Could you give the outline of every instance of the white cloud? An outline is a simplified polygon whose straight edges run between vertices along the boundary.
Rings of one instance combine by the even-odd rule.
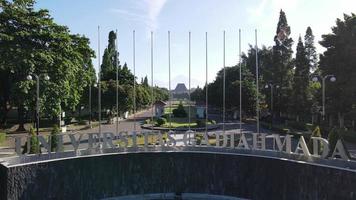
[[[160,14],[162,9],[167,1],[168,0],[145,0],[145,1],[147,5],[148,10],[147,11],[148,17],[150,21],[150,27],[149,27],[152,31],[156,30],[158,26],[158,23],[157,19],[159,15]]]
[[[122,9],[114,8],[110,9],[110,11],[119,15],[127,20],[131,21],[135,21],[143,23],[147,28],[150,31],[155,31],[158,27],[158,17],[165,4],[168,0],[143,0],[139,2],[135,2],[134,6],[126,9]]]

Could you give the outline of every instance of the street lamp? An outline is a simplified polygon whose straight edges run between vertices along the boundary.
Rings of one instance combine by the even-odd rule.
[[[271,120],[271,127],[273,124],[274,113],[273,110],[273,98],[274,94],[273,92],[275,87],[277,89],[281,86],[277,85],[270,83],[269,83],[265,85],[265,89],[271,88],[269,89],[271,90],[270,93],[271,91],[270,97],[271,95],[270,100],[270,104]]]
[[[39,135],[39,108],[40,110],[39,103],[39,84],[40,76],[33,73],[32,73],[27,76],[27,80],[33,80],[33,77],[35,77],[36,81],[36,134]],[[48,75],[44,75],[44,80],[48,80],[47,81],[50,79]]]
[[[92,116],[92,85],[90,82],[89,89],[89,125],[91,129],[92,125],[91,127]],[[93,86],[96,87],[97,87],[97,85],[95,82]]]
[[[336,79],[335,75],[325,75],[324,77],[319,75],[313,75],[312,80],[314,82],[318,82],[321,78],[322,82],[321,80],[322,88],[322,117],[324,121],[325,119],[325,90],[326,86],[325,83],[326,79],[328,79],[332,82],[335,82],[336,80]]]

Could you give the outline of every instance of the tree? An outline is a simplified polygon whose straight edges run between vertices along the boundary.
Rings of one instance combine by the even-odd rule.
[[[201,102],[205,102],[205,93],[203,89],[198,86],[191,94],[191,99],[192,101]]]
[[[242,84],[242,103],[243,111],[247,114],[251,115],[255,113],[255,105],[256,93],[255,80],[252,74],[248,69],[247,66],[243,65],[242,72],[242,76],[243,78],[240,84],[239,77],[239,66],[227,67],[225,68],[226,72],[225,82],[226,92],[226,101],[225,105],[227,110],[231,110],[239,108],[239,85]],[[222,90],[223,86],[223,68],[217,74],[216,78],[213,83],[208,84],[208,91],[209,105],[216,106],[214,107],[222,108],[223,104],[223,100],[222,96],[223,94]],[[204,87],[204,95],[206,89]]]
[[[321,73],[323,76],[331,74],[336,76],[337,80],[336,82],[330,83],[330,81],[326,81],[326,85],[327,89],[326,94],[326,111],[331,115],[337,115],[339,120],[339,126],[344,128],[344,116],[355,108],[356,96],[356,79],[354,78],[356,75],[356,32],[356,15],[352,13],[351,15],[344,15],[344,20],[338,19],[336,21],[336,26],[332,27],[332,33],[323,35],[320,44],[327,49],[320,57],[319,65]]]
[[[292,38],[289,38],[291,31],[287,21],[287,19],[285,14],[281,9],[279,19],[277,26],[276,35],[274,38],[275,44],[272,48],[272,62],[271,71],[273,72],[272,79],[273,83],[280,86],[280,89],[276,91],[277,95],[277,98],[275,98],[275,104],[274,109],[276,113],[286,113],[288,109],[289,98],[291,95],[291,91],[293,72],[292,54],[293,52],[292,48],[293,40]]]
[[[318,61],[317,56],[316,49],[314,45],[314,36],[310,27],[307,27],[306,33],[304,37],[305,49],[306,56],[308,60],[309,68],[314,71],[317,69],[317,63]]]
[[[307,57],[305,48],[302,41],[301,37],[299,37],[296,54],[295,64],[295,68],[293,80],[293,89],[291,101],[291,110],[297,117],[297,121],[299,121],[299,117],[300,117],[309,113],[311,108],[311,103],[310,99],[311,99],[309,87],[309,61]]]
[[[119,55],[119,54],[116,49],[116,41],[117,37],[115,32],[114,31],[110,31],[109,33],[108,40],[108,46],[104,51],[103,60],[101,66],[101,80],[105,81],[108,80],[116,80],[116,67],[120,68],[119,61],[117,59]]]
[[[83,88],[87,85],[91,72],[84,66],[92,66],[91,59],[94,54],[93,50],[89,47],[89,40],[83,36],[75,35],[71,35],[67,27],[56,24],[50,16],[48,11],[41,9],[36,12],[34,8],[35,0],[18,0],[12,1],[2,0],[0,3],[3,9],[0,15],[0,69],[4,72],[4,77],[10,85],[6,85],[7,91],[2,93],[4,101],[3,105],[17,106],[20,126],[23,130],[25,112],[34,111],[36,91],[35,86],[35,81],[30,81],[25,78],[30,74],[35,74],[40,75],[41,80],[40,85],[40,97],[41,113],[47,113],[47,117],[57,118],[60,109],[74,109],[79,102]],[[51,76],[49,81],[43,80],[43,73]]]
[[[149,87],[148,80],[147,76],[145,76],[142,84],[144,87]]]
[[[59,141],[58,134],[60,134],[60,130],[57,124],[55,125],[54,125],[53,129],[52,129],[50,137],[49,136],[49,141],[51,145],[51,152],[59,151],[61,149],[57,149],[60,148],[59,143],[58,145]]]

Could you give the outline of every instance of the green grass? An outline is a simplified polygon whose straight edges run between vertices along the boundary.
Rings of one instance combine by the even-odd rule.
[[[186,118],[172,118],[171,121],[171,127],[170,127],[170,123],[168,118],[167,121],[167,122],[160,127],[171,128],[187,128],[189,127],[189,120],[186,116]],[[197,128],[196,118],[191,118],[191,120],[190,127],[195,128]],[[210,122],[208,122],[208,125],[213,124]],[[205,121],[205,119],[200,119],[203,121]]]
[[[2,133],[1,131],[0,136],[0,145],[4,143],[6,139],[6,133]]]

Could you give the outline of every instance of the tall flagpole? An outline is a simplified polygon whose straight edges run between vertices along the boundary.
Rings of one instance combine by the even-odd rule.
[[[170,104],[172,104],[171,100],[172,102],[171,91],[171,64],[170,47],[170,31],[168,31],[168,59],[169,75],[169,111],[170,109],[169,116],[169,129],[171,129],[171,119],[172,109],[172,105]]]
[[[153,31],[151,31],[151,124],[152,122],[151,127],[153,131],[153,127],[154,123],[153,121],[154,113],[154,104],[153,87],[154,87],[153,84]]]
[[[239,125],[240,133],[242,133],[242,72],[241,55],[241,29],[239,29],[239,67],[240,65],[239,72],[239,78],[240,82],[239,87],[240,85],[239,89],[239,93],[240,95],[239,94],[240,106],[239,104],[240,108],[239,115],[240,121]]]
[[[133,82],[133,110],[134,126],[134,131],[136,131],[136,80],[135,82],[136,77],[134,76],[136,76],[135,71],[135,30],[133,30],[133,71],[134,75]]]
[[[225,98],[226,93],[225,89],[226,85],[225,86],[226,82],[225,84],[226,78],[226,74],[225,57],[225,30],[223,33],[223,131],[225,134],[225,111],[226,113],[225,108],[225,100],[226,96]]]
[[[189,131],[191,128],[191,104],[190,106],[191,102],[191,32],[189,32],[189,98],[188,111],[189,127]],[[189,138],[190,140],[190,137]]]
[[[205,51],[206,57],[206,78],[205,76],[206,80],[205,85],[206,94],[204,95],[206,95],[205,99],[206,97],[205,108],[205,132],[207,133],[208,116],[208,35],[206,31],[205,36],[205,47],[206,53]]]
[[[260,133],[259,120],[260,113],[258,112],[260,112],[259,103],[259,77],[258,60],[258,52],[257,35],[257,29],[255,29],[255,44],[256,60],[256,94],[257,92],[256,101],[256,107],[257,123],[257,133]]]
[[[101,69],[100,62],[101,64],[100,58],[101,54],[100,56],[100,26],[98,26],[98,72],[99,70],[98,79],[98,108],[99,114],[98,112],[99,116],[99,134],[101,134],[101,82],[100,84],[101,80]]]
[[[119,109],[118,108],[118,86],[119,88],[118,79],[119,68],[118,61],[118,38],[117,29],[116,31],[116,50],[115,54],[116,62],[116,134],[118,134],[118,125],[119,121],[118,116]]]

